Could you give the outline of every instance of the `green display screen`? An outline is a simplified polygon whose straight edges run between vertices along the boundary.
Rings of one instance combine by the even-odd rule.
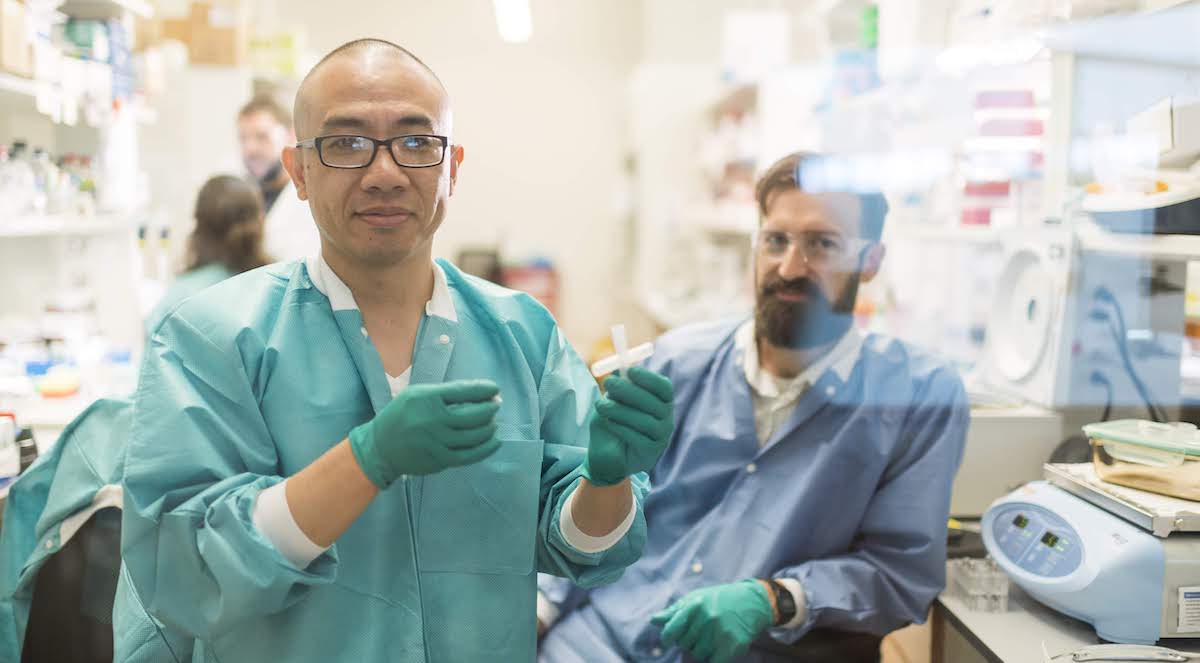
[[[1013,521],[1013,525],[1018,528],[1023,529],[1027,526],[1029,522],[1028,518],[1020,514],[1015,517]]]
[[[1041,542],[1047,546],[1053,547],[1059,542],[1060,538],[1056,535],[1051,532],[1046,532],[1041,539]]]

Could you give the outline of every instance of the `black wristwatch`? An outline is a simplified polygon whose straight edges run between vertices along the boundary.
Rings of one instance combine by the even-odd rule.
[[[776,604],[779,614],[779,620],[774,626],[786,624],[794,619],[797,613],[797,609],[795,600],[791,593],[780,583],[774,579],[764,579],[774,594]]]

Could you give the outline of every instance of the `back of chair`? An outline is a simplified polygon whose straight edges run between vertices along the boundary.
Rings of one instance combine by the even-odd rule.
[[[23,663],[45,663],[69,661],[83,663],[111,663],[113,656],[112,612],[120,566],[120,509],[106,508],[98,511],[83,525],[63,548],[51,557],[39,572],[35,584],[21,659]]]
[[[756,654],[769,660],[786,661],[790,663],[878,663],[881,657],[880,650],[882,638],[876,635],[819,629],[813,629],[794,645],[785,645],[765,636],[760,637],[752,646]]]

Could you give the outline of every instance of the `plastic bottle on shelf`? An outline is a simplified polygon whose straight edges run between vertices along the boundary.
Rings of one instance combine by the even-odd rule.
[[[11,216],[15,214],[10,197],[8,182],[9,150],[7,145],[0,145],[0,228],[4,225]]]
[[[50,211],[50,205],[51,195],[57,179],[57,169],[51,161],[47,152],[42,148],[35,148],[30,163],[34,174],[35,192],[33,203],[33,211],[37,214],[44,214]]]
[[[76,155],[69,153],[59,157],[58,166],[60,171],[59,186],[57,193],[61,209],[73,213],[77,212],[78,202],[80,196],[78,159]]]
[[[79,190],[81,194],[80,199],[80,210],[82,214],[89,215],[95,212],[97,195],[96,190],[96,178],[91,156],[84,155],[79,158]]]
[[[11,216],[20,216],[29,212],[33,206],[33,201],[36,190],[36,181],[33,169],[28,160],[27,145],[22,141],[15,141],[9,153],[9,158],[0,179],[0,199],[4,200],[9,207]]]
[[[67,158],[63,157],[56,163],[48,159],[47,173],[49,182],[48,189],[48,212],[53,213],[74,213],[76,209],[76,202],[79,195],[78,185],[68,168]]]

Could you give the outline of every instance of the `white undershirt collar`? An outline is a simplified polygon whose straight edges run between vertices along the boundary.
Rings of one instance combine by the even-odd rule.
[[[359,308],[349,287],[341,280],[324,259],[322,255],[318,254],[306,258],[306,265],[310,279],[317,290],[328,297],[333,311],[350,310],[358,310]],[[439,264],[433,262],[434,287],[431,298],[426,304],[426,314],[442,318],[452,322],[457,322],[457,315],[445,272]]]

